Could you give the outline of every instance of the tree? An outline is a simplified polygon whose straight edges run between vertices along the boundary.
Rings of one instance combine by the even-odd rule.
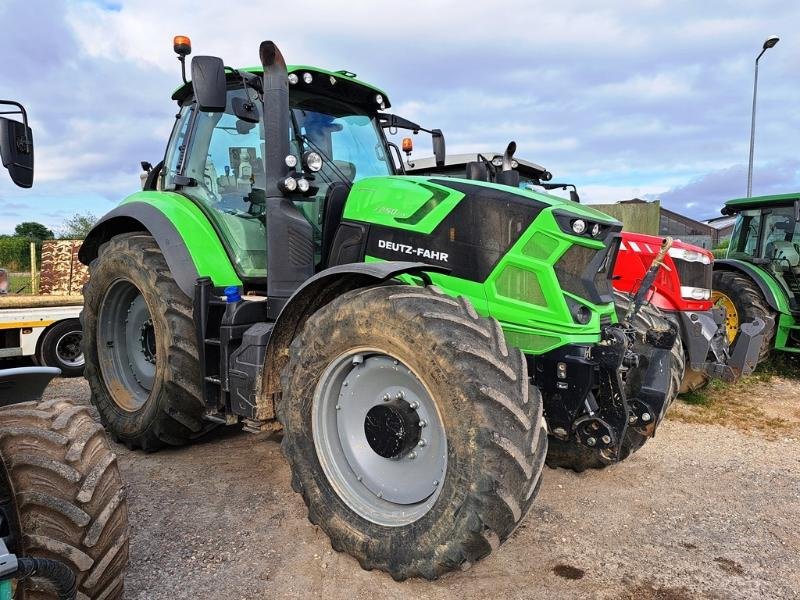
[[[15,228],[15,236],[25,238],[32,241],[41,242],[42,240],[53,239],[55,237],[53,232],[40,223],[36,222],[25,222],[18,224]]]
[[[80,240],[84,240],[98,219],[90,211],[84,214],[78,212],[71,217],[66,219],[60,229],[60,233],[59,237],[62,239],[73,239]]]

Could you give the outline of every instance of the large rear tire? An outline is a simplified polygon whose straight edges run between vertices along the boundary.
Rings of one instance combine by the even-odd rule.
[[[84,290],[84,308],[81,315],[86,363],[86,376],[92,392],[92,402],[97,407],[104,425],[115,439],[129,447],[152,451],[167,445],[174,446],[185,444],[206,432],[212,426],[203,420],[204,408],[200,386],[201,375],[191,301],[178,287],[156,242],[149,234],[135,233],[116,236],[100,248],[99,255],[90,265],[90,279]]]
[[[102,427],[91,418],[88,407],[75,405],[65,399],[38,403],[29,402],[0,408],[0,509],[7,527],[1,534],[5,537],[11,551],[19,555],[57,560],[71,568],[76,575],[79,597],[114,599],[122,597],[124,572],[128,558],[128,529],[125,493],[114,455],[108,445]],[[56,596],[44,580],[34,577],[23,582],[16,593],[17,600],[53,600]]]
[[[613,464],[601,450],[590,448],[579,443],[574,437],[569,440],[562,440],[550,435],[547,458],[547,466],[555,468],[564,468],[579,472],[589,469],[601,469]],[[645,343],[645,336],[648,331],[670,329],[670,323],[660,310],[650,304],[644,304],[633,323],[636,334],[636,345]],[[670,384],[665,408],[665,412],[678,394],[684,376],[685,366],[684,348],[679,335],[677,336],[670,355]],[[631,428],[627,428],[617,463],[622,462],[644,445],[648,437]],[[614,296],[617,313],[620,319],[626,314],[631,302],[630,296],[614,290]],[[636,393],[629,378],[626,384],[626,395],[632,396]]]
[[[464,299],[454,299],[429,288],[392,285],[347,292],[311,316],[291,346],[289,360],[282,375],[283,394],[276,411],[284,428],[283,449],[291,467],[293,488],[303,496],[311,521],[328,533],[333,548],[353,555],[364,569],[382,569],[398,580],[417,576],[431,579],[484,557],[509,536],[528,511],[537,493],[547,445],[540,392],[530,384],[525,359],[519,350],[508,348],[498,322],[480,318]]]
[[[715,270],[713,274],[712,286],[713,290],[712,297],[716,305],[726,308],[726,325],[729,343],[733,344],[741,324],[754,321],[758,317],[765,322],[763,342],[759,353],[758,362],[762,362],[768,357],[771,350],[776,330],[776,314],[768,305],[759,288],[750,278],[735,271]]]

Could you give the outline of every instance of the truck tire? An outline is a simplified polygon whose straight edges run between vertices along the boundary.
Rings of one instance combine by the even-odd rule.
[[[43,333],[38,345],[36,356],[36,361],[38,365],[60,368],[62,377],[74,377],[83,375],[85,361],[83,351],[81,347],[82,341],[82,331],[79,319],[66,319],[53,324]]]
[[[748,277],[738,272],[725,270],[714,270],[712,284],[712,298],[716,305],[724,307],[727,311],[726,322],[729,342],[733,343],[740,324],[744,322],[751,322],[757,318],[762,319],[765,323],[763,342],[759,353],[758,362],[762,362],[769,356],[775,335],[777,314],[770,308],[757,285]]]
[[[0,506],[5,530],[0,533],[8,543],[10,551],[18,555],[57,560],[69,567],[76,575],[79,598],[122,598],[124,573],[128,559],[128,526],[125,493],[116,462],[101,426],[90,417],[89,408],[58,399],[40,403],[28,402],[0,408]],[[56,596],[43,579],[35,577],[22,581],[16,597],[28,600],[54,600]]]
[[[397,581],[416,576],[433,579],[450,570],[465,567],[485,556],[506,539],[527,513],[537,493],[547,445],[540,392],[530,384],[523,353],[508,346],[497,321],[480,318],[466,300],[447,297],[433,288],[391,285],[347,292],[312,315],[292,343],[288,362],[282,373],[282,394],[276,413],[284,428],[282,448],[291,468],[293,489],[304,497],[310,521],[328,533],[333,549],[353,555],[364,569],[384,569]]]
[[[549,447],[547,457],[547,466],[554,468],[567,468],[579,473],[589,469],[601,469],[613,464],[606,456],[602,450],[590,448],[577,442],[574,437],[564,441],[551,435],[549,439]],[[669,328],[670,323],[659,309],[646,303],[635,317],[634,324],[637,342],[641,344],[647,331]],[[671,351],[670,370],[670,383],[665,412],[678,394],[685,371],[685,360],[683,346],[679,335]],[[628,427],[624,438],[618,462],[622,462],[644,445],[648,437]],[[631,301],[630,296],[614,290],[616,310],[619,318],[626,314]],[[633,395],[636,390],[632,389],[630,381],[626,381],[626,395]]]
[[[90,279],[84,290],[84,307],[81,315],[86,363],[86,376],[91,389],[91,401],[97,407],[104,425],[115,440],[131,448],[153,451],[165,446],[182,446],[209,430],[212,425],[202,420],[205,409],[201,393],[201,371],[193,319],[192,303],[177,285],[155,240],[147,233],[133,233],[116,236],[101,246],[97,257],[90,265]]]

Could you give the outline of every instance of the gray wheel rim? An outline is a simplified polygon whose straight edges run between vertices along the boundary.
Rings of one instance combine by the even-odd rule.
[[[78,330],[65,333],[56,341],[55,351],[59,361],[66,366],[73,367],[83,367],[85,363],[84,355],[81,349],[82,332]]]
[[[440,414],[429,391],[418,376],[407,366],[387,353],[377,349],[357,349],[339,356],[326,368],[315,389],[312,406],[313,438],[318,459],[329,482],[342,501],[361,517],[379,525],[398,527],[417,521],[431,509],[438,498],[447,469],[447,438]]]
[[[115,403],[124,410],[133,412],[141,408],[146,402],[152,389],[156,371],[155,333],[151,316],[141,292],[129,280],[117,280],[108,289],[101,304],[98,317],[97,343],[100,366],[111,396]]]

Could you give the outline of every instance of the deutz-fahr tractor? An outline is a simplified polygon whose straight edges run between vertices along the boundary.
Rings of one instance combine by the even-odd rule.
[[[40,600],[84,598],[121,598],[128,555],[127,511],[124,490],[116,463],[101,426],[91,418],[89,408],[61,399],[37,402],[49,381],[61,371],[51,367],[21,367],[0,371],[0,600]],[[0,105],[11,108],[0,113],[21,115],[22,121],[0,116],[0,155],[14,182],[21,187],[30,188],[33,182],[33,138],[25,109],[17,102],[0,101]]]
[[[233,69],[217,57],[195,56],[190,78],[172,94],[179,108],[163,161],[149,168],[144,187],[100,220],[81,248],[80,259],[91,267],[83,314],[86,372],[94,403],[115,439],[147,451],[191,442],[216,425],[239,423],[251,433],[283,427],[282,448],[292,471],[292,485],[308,505],[309,518],[329,535],[333,548],[356,557],[364,569],[383,569],[397,579],[415,576],[433,578],[486,556],[510,535],[530,508],[538,490],[550,432],[562,464],[577,469],[616,463],[652,436],[676,389],[669,370],[675,333],[665,321],[640,336],[617,322],[610,282],[621,225],[604,214],[550,196],[478,180],[404,176],[400,148],[386,139],[383,128],[422,128],[388,111],[388,95],[347,71],[287,65],[275,43],[260,44],[260,67]],[[445,161],[444,138],[440,130],[430,130],[438,162]],[[183,67],[191,49],[187,38],[177,37],[174,46]]]
[[[722,214],[737,215],[726,259],[715,261],[713,277],[713,299],[717,306],[725,307],[727,314],[726,323],[727,333],[730,341],[743,334],[745,322],[759,318],[766,322],[763,342],[760,349],[759,360],[766,358],[772,349],[795,354],[800,353],[800,193],[745,198],[727,201]]]
[[[692,391],[704,387],[713,377],[730,383],[751,372],[755,367],[763,337],[764,321],[753,315],[753,321],[743,324],[738,339],[726,335],[726,310],[713,305],[711,288],[713,253],[676,239],[670,245],[647,296],[652,306],[645,307],[639,315],[662,314],[676,326],[680,334],[676,351],[681,357],[678,363],[682,373],[680,392]],[[572,184],[552,182],[552,174],[543,167],[532,162],[498,153],[472,154],[448,156],[444,165],[437,166],[432,158],[416,159],[408,169],[411,173],[463,176],[467,168],[478,169],[485,180],[496,181],[503,177],[503,169],[519,172],[519,180],[513,179],[515,185],[569,190],[571,201],[581,202],[576,187]],[[613,284],[618,313],[623,316],[629,309],[631,296],[636,294],[662,247],[663,239],[655,236],[622,231],[620,250],[614,265]]]

